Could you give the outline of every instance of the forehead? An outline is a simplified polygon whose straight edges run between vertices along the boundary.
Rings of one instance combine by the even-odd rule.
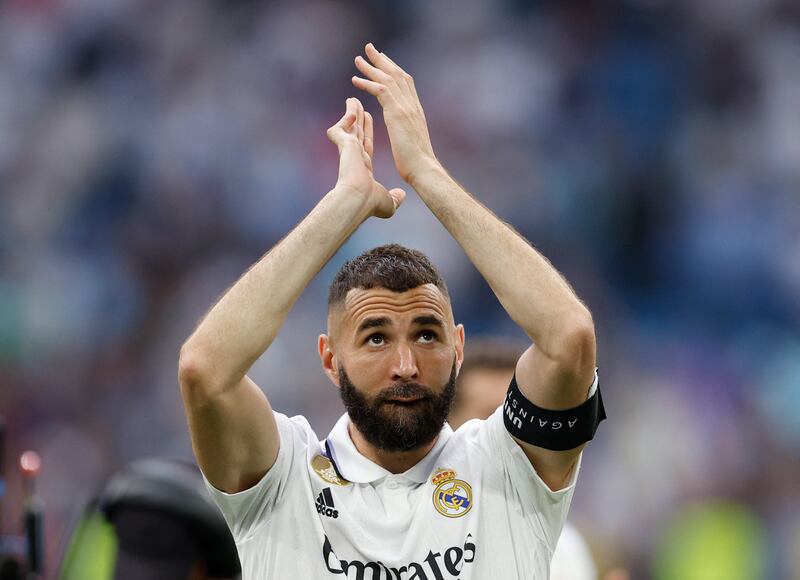
[[[438,287],[433,284],[425,284],[404,292],[399,293],[383,288],[362,289],[356,288],[350,290],[346,296],[341,308],[343,321],[346,326],[356,325],[365,318],[380,315],[394,317],[414,317],[420,315],[434,315],[447,322],[452,319],[449,301]]]

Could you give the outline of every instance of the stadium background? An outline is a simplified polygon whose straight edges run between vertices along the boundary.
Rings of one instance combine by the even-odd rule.
[[[414,74],[439,158],[466,187],[536,244],[570,280],[596,316],[602,384],[610,417],[587,452],[570,519],[586,534],[602,569],[623,564],[636,579],[800,578],[800,68],[800,5],[790,0],[714,0],[374,2],[306,1],[271,3],[199,0],[8,0],[0,5],[0,411],[7,419],[10,437],[6,471],[24,448],[37,448],[45,461],[39,489],[46,505],[48,558],[51,571],[83,503],[115,469],[142,455],[189,456],[190,449],[176,378],[177,349],[213,300],[305,214],[336,181],[336,151],[324,136],[351,94],[352,59],[370,40]],[[342,260],[389,239],[423,250],[443,269],[467,335],[500,334],[522,338],[456,244],[413,195],[393,220],[367,222],[304,293],[278,339],[250,373],[281,412],[306,415],[319,434],[326,433],[340,413],[337,392],[320,371],[314,341],[324,327],[325,288]],[[383,128],[378,127],[376,173],[388,186],[399,186]],[[8,533],[19,519],[19,481],[13,476],[4,520]],[[359,94],[373,114],[377,103]]]

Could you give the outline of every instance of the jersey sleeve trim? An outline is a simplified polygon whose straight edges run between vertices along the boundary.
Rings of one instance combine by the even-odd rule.
[[[502,452],[503,468],[510,480],[525,512],[530,514],[551,552],[555,550],[557,540],[566,519],[580,469],[582,452],[577,459],[567,484],[564,488],[554,491],[543,481],[521,447],[506,430],[503,419],[503,409],[501,405],[487,420],[492,440]]]
[[[300,418],[289,418],[281,413],[273,412],[278,428],[280,440],[278,453],[275,462],[259,481],[252,486],[239,492],[231,493],[220,490],[213,486],[203,474],[203,479],[211,497],[220,509],[229,526],[237,544],[246,541],[263,525],[269,522],[275,505],[279,502],[286,488],[285,482],[296,454],[294,447],[298,437],[294,432],[297,427],[293,424]]]

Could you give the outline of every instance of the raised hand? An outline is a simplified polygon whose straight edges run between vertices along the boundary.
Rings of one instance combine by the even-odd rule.
[[[415,88],[413,78],[385,54],[378,51],[371,43],[366,45],[365,50],[368,60],[359,55],[355,59],[356,68],[367,78],[357,76],[351,77],[354,86],[376,97],[383,109],[385,122],[389,134],[393,156],[399,174],[405,181],[412,183],[415,176],[426,169],[438,165],[431,143],[424,112]]]
[[[363,195],[369,202],[372,215],[382,218],[390,218],[405,199],[405,192],[398,188],[388,190],[374,178],[372,160],[374,144],[372,115],[364,110],[362,103],[356,98],[349,98],[346,102],[346,112],[338,122],[327,130],[327,138],[339,148],[339,171],[337,187],[351,190],[356,194]]]

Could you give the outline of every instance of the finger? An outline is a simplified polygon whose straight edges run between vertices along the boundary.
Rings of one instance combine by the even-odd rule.
[[[368,43],[365,47],[365,51],[369,59],[373,65],[387,73],[390,73],[393,63],[384,54],[378,51],[372,43]]]
[[[343,137],[347,136],[347,132],[352,126],[356,120],[356,116],[349,99],[346,102],[346,111],[339,121],[327,130],[327,136],[330,141],[337,145],[341,145]]]
[[[401,67],[394,61],[385,53],[384,52],[380,52],[381,57],[384,59],[391,65],[399,71],[404,72],[406,71]]]
[[[361,145],[357,142],[355,135],[338,126],[335,126],[328,129],[326,134],[328,139],[337,146],[341,154],[343,149],[347,147],[348,143],[351,143],[359,149],[362,149]]]
[[[395,100],[393,98],[385,85],[372,81],[357,76],[353,76],[351,80],[354,86],[376,97],[381,105],[385,108],[389,104]]]
[[[359,143],[363,145],[364,139],[364,108],[362,103],[356,97],[355,101],[356,105],[356,121],[355,126],[356,132],[356,136],[359,142]]]
[[[380,54],[396,69],[397,74],[414,92],[416,94],[413,77],[404,69],[398,65],[385,53],[381,52]]]
[[[406,74],[406,71],[396,63],[386,54],[377,50],[371,42],[365,46],[365,51],[370,60],[377,68],[393,77],[402,76]]]
[[[389,191],[381,184],[376,182],[377,192],[380,202],[373,215],[380,218],[385,219],[392,217],[403,202],[406,196],[405,192],[402,189],[396,188]]]
[[[340,121],[334,126],[347,131],[350,129],[357,119],[356,113],[353,102],[351,97],[346,100],[346,110],[344,115]]]
[[[394,62],[389,56],[382,52],[377,51],[373,44],[369,43],[365,48],[366,52],[370,59],[382,73],[389,75],[397,85],[408,87],[415,96],[416,94],[413,79],[405,70]],[[386,84],[385,82],[377,78],[371,79]]]
[[[345,104],[345,112],[338,122],[333,127],[341,127],[345,128],[349,126],[356,118],[355,113],[352,107],[350,98],[347,98]]]
[[[348,129],[347,128],[355,122],[356,118],[354,114],[348,111],[343,116],[333,127]]]
[[[372,115],[368,112],[365,112],[364,129],[365,134],[364,137],[364,148],[368,156],[371,158],[374,152],[374,124]]]
[[[361,56],[359,55],[355,57],[355,63],[360,72],[364,74],[369,79],[379,83],[386,84],[392,80],[392,77],[386,72],[374,66]]]
[[[402,189],[396,188],[389,191],[389,194],[394,202],[395,210],[402,204],[406,197],[406,192]]]
[[[326,134],[328,139],[338,147],[340,151],[350,142],[361,150],[362,146],[358,142],[354,134],[339,126],[333,126],[327,130]]]
[[[345,126],[343,126],[341,121],[328,129],[326,133],[328,139],[333,143],[340,147],[342,146],[343,140],[348,134]],[[352,123],[354,119],[349,123],[352,124]]]

